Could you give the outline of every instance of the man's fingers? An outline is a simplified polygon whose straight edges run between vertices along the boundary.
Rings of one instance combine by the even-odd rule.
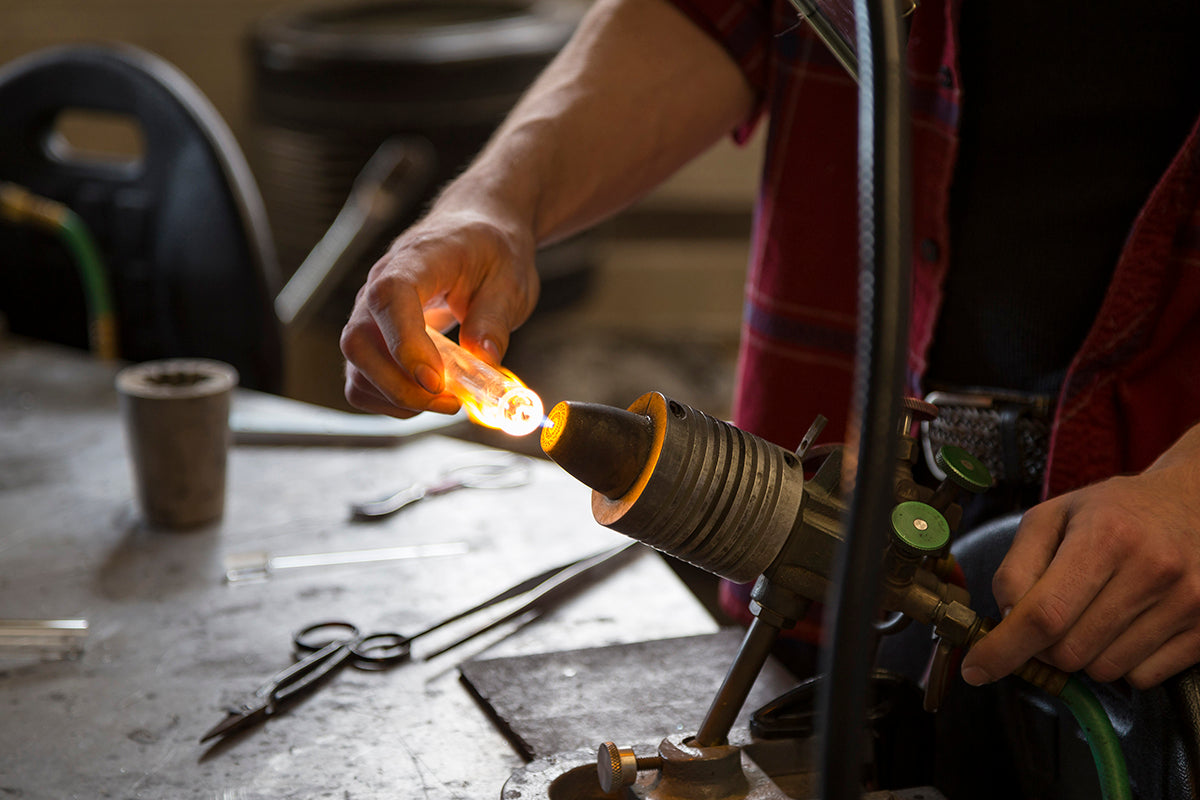
[[[962,663],[962,677],[968,684],[979,685],[991,682],[1009,674],[1055,642],[1073,621],[1078,611],[1068,599],[1048,592],[1039,598],[1036,588],[1017,604],[1009,615],[968,652]]]
[[[443,413],[454,413],[459,407],[458,401],[449,395],[431,393],[410,378],[395,362],[380,331],[369,314],[356,307],[342,334],[341,343],[342,351],[347,360],[345,394],[349,403],[360,410],[404,418],[412,416],[414,412],[427,409]]]
[[[1172,637],[1147,658],[1125,674],[1126,680],[1137,689],[1146,689],[1156,686],[1168,678],[1200,661],[1200,632],[1194,626]]]
[[[458,320],[443,300],[434,304],[426,303],[424,311],[424,316],[426,325],[444,334],[458,324]]]
[[[1112,614],[1116,634],[1108,645],[1084,666],[1089,675],[1098,681],[1105,682],[1125,677],[1138,688],[1145,688],[1200,660],[1200,595],[1193,581],[1182,580],[1174,582],[1160,582],[1158,591],[1131,598],[1119,598],[1113,605],[1125,605],[1132,611],[1141,610],[1128,624],[1122,625],[1117,611]],[[1120,576],[1109,584],[1129,584]]]
[[[1018,607],[986,637],[967,653],[962,665],[962,677],[970,684],[981,685],[1005,676],[1054,642],[1054,636],[1046,629],[1053,626],[1055,616],[1069,613],[1058,598],[1049,595],[1039,604],[1038,597],[1023,606],[1019,602],[1028,595],[1050,567],[1063,536],[1062,530],[1066,523],[1065,505],[1054,501],[1032,508],[1024,514],[1012,545],[993,577],[993,592],[999,608],[1005,612]]]
[[[1121,678],[1137,669],[1142,665],[1159,657],[1159,651],[1180,634],[1186,633],[1187,629],[1181,630],[1174,626],[1171,612],[1158,607],[1151,607],[1128,626],[1107,646],[1080,665],[1062,666],[1069,671],[1084,669],[1094,679],[1100,682],[1110,682]]]
[[[370,380],[365,374],[352,366],[348,366],[346,373],[345,395],[349,403],[357,409],[370,413],[382,414],[404,419],[414,416],[422,410],[429,410],[437,413],[452,414],[459,410],[461,403],[452,395],[445,394],[437,395],[418,406],[401,405],[384,395]]]
[[[1005,610],[1013,607],[1034,585],[1042,576],[1054,558],[1063,538],[1068,516],[1068,505],[1065,501],[1055,500],[1037,506],[1029,510],[1023,515],[1012,545],[993,577],[992,587],[994,596],[1000,609]]]
[[[1086,669],[1095,677],[1099,674],[1108,676],[1097,680],[1114,680],[1119,678],[1175,633],[1168,625],[1172,616],[1170,612],[1163,614],[1163,606],[1155,606],[1159,596],[1135,593],[1134,587],[1117,572],[1060,640],[1048,648],[1041,658],[1067,673]]]
[[[963,662],[962,671],[964,680],[975,685],[989,682],[1009,674],[1028,660],[1051,647],[1068,635],[1111,578],[1112,570],[1101,554],[1088,551],[1085,543],[1067,541],[1060,549],[1059,555],[1045,570],[1038,581],[1016,603],[1007,617],[990,633],[969,651]]]
[[[455,319],[470,320],[459,340],[478,353],[497,362],[507,346],[509,331],[527,318],[536,299],[537,278],[532,259],[533,239],[474,212],[458,213],[452,210],[432,213],[404,233],[372,268],[342,334],[342,351],[353,370],[347,371],[346,398],[358,408],[398,416],[397,411],[433,410],[449,413],[460,407],[458,401],[445,393],[444,366],[437,347],[426,332],[426,323],[439,330]]]
[[[472,301],[463,318],[459,339],[463,345],[477,352],[483,352],[494,363],[500,362],[509,345],[510,333],[524,323],[537,303],[538,289],[536,270],[523,271],[524,280],[488,281],[472,297]]]
[[[403,376],[391,355],[382,333],[370,314],[357,304],[341,334],[340,347],[347,364],[347,392],[354,391],[356,396],[367,402],[373,394],[388,402],[396,403],[402,386]],[[354,398],[347,398],[358,407]],[[395,388],[389,390],[389,383]]]
[[[482,353],[491,364],[499,364],[507,350],[510,341],[509,330],[503,323],[497,323],[495,319],[473,314],[464,321],[459,332],[459,343],[477,354]]]
[[[347,370],[344,394],[348,402],[355,408],[368,413],[382,414],[404,419],[409,418],[416,415],[417,411],[400,408],[386,399],[357,369],[350,366]]]
[[[366,286],[361,299],[381,336],[392,361],[429,394],[438,394],[444,389],[443,366],[436,348],[425,332],[423,303],[414,285],[397,273],[384,271]]]

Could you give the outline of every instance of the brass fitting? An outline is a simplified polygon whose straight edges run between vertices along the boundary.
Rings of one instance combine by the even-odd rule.
[[[1035,658],[1031,658],[1012,673],[1018,677],[1056,697],[1060,695],[1071,675]],[[989,619],[984,619],[978,630],[970,640],[968,647],[974,646],[979,641],[994,627],[995,623]]]
[[[0,182],[0,218],[14,223],[30,224],[43,229],[56,230],[61,226],[68,212],[66,207],[60,203],[34,194],[21,186],[8,182]]]

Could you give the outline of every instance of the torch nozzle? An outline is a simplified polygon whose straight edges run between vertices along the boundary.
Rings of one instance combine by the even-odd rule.
[[[648,464],[654,440],[653,424],[648,416],[602,404],[563,401],[554,406],[542,431],[540,441],[543,451],[567,472],[587,486],[612,500],[619,498],[631,489]]]

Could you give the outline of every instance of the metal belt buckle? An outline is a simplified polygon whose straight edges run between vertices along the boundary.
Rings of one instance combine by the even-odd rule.
[[[1044,466],[1044,452],[1023,453],[1013,439],[1012,432],[1003,430],[1002,421],[1007,419],[1010,425],[1023,415],[1044,421],[1049,419],[1054,399],[1048,395],[1033,395],[993,390],[967,391],[936,390],[928,393],[924,399],[942,409],[956,408],[996,412],[996,424],[980,425],[975,432],[988,439],[988,452],[973,453],[984,462],[998,479],[1020,482],[1032,471],[1040,471]],[[928,468],[938,481],[946,479],[945,473],[936,465],[930,421],[922,421],[921,426],[922,449]],[[1041,464],[1030,463],[1040,458]]]

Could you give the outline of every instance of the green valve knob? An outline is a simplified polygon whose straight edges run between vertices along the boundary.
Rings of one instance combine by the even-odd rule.
[[[960,447],[952,445],[943,445],[935,454],[935,464],[955,485],[962,489],[975,494],[984,493],[992,484],[992,477],[988,469],[977,457]]]
[[[917,501],[908,501],[899,504],[894,508],[891,516],[892,526],[898,542],[915,555],[933,554],[945,547],[950,538],[950,528],[943,515],[930,505]]]

